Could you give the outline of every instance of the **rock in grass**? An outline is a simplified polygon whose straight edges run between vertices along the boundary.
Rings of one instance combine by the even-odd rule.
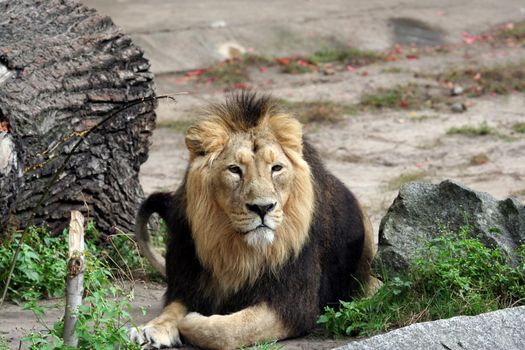
[[[499,201],[489,194],[472,190],[460,184],[448,180],[437,184],[414,182],[402,186],[397,197],[381,222],[379,233],[379,248],[375,264],[380,274],[382,269],[393,272],[400,272],[409,266],[411,260],[416,256],[418,252],[425,248],[428,241],[446,232],[459,232],[462,227],[469,226],[471,230],[471,234],[489,247],[498,247],[507,255],[509,262],[513,263],[517,261],[516,248],[520,245],[525,243],[525,207],[515,199],[511,198]]]
[[[525,332],[523,328],[523,321],[525,317],[525,306],[500,310],[475,316],[462,316],[436,321],[415,324],[364,340],[354,342],[338,348],[335,350],[365,350],[400,349],[423,350],[466,349],[490,350],[495,349],[515,350],[522,349],[525,342]]]

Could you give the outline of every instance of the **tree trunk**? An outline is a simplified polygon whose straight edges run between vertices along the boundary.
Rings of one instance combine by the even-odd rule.
[[[0,129],[0,233],[7,223],[23,228],[54,173],[59,169],[65,156],[78,139],[71,134],[86,130],[126,104],[154,96],[152,75],[149,71],[149,63],[143,56],[143,52],[107,18],[73,0],[12,0],[0,3],[0,122],[4,121],[4,130]],[[149,140],[155,121],[155,102],[141,103],[123,111],[105,125],[88,136],[74,154],[56,183],[52,186],[35,220],[36,224],[46,224],[55,232],[67,227],[71,210],[79,210],[88,218],[92,218],[104,233],[115,227],[128,231],[132,230],[135,213],[143,194],[138,178],[139,167],[147,158]],[[11,213],[8,221],[7,212]]]

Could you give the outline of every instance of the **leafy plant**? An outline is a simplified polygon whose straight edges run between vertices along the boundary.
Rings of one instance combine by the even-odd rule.
[[[78,318],[76,330],[79,341],[78,348],[83,349],[114,349],[117,344],[126,349],[140,349],[140,345],[131,343],[127,335],[127,326],[131,318],[129,312],[131,308],[130,300],[131,295],[121,296],[121,290],[115,287],[110,287],[92,291],[84,300],[78,311]],[[62,334],[64,325],[63,320],[58,320],[53,327],[42,332],[32,333],[21,340],[30,349],[57,350],[68,350],[72,348],[63,344]],[[25,309],[32,310],[36,317],[41,320],[45,312],[43,308],[38,306],[34,301],[25,305]]]
[[[48,298],[57,297],[63,295],[65,284],[67,249],[67,237],[65,233],[55,237],[51,237],[44,228],[29,227],[29,233],[21,244],[21,249],[17,259],[11,282],[8,291],[8,297],[14,301],[22,301],[44,297]],[[0,287],[3,289],[14,253],[13,244],[19,241],[20,237],[20,233],[13,233],[11,237],[0,243]]]
[[[85,297],[82,304],[78,310],[78,319],[76,329],[79,342],[79,348],[86,349],[112,349],[117,345],[122,345],[127,349],[141,349],[138,345],[130,343],[127,336],[127,325],[131,320],[129,312],[131,308],[130,300],[133,294],[124,294],[122,289],[114,286],[114,275],[115,267],[112,260],[107,259],[107,251],[102,250],[93,244],[93,240],[98,240],[99,234],[92,222],[86,226],[86,235],[92,239],[86,242],[84,279]],[[25,309],[32,310],[40,324],[45,327],[45,331],[33,333],[23,338],[22,342],[31,349],[71,349],[65,346],[62,339],[62,333],[64,325],[62,318],[55,323],[51,329],[42,320],[46,310],[33,299],[24,305]],[[45,240],[50,235],[44,230],[40,231]],[[49,259],[55,262],[60,260],[64,262],[64,273],[66,257],[62,259]],[[124,255],[129,258],[128,254]]]
[[[525,300],[525,244],[516,251],[521,263],[515,267],[510,266],[501,250],[486,247],[478,239],[471,237],[471,228],[465,225],[457,234],[445,232],[439,237],[430,241],[425,249],[406,272],[399,276],[385,276],[384,284],[374,296],[358,299],[348,302],[342,302],[339,308],[327,307],[318,321],[327,333],[337,336],[360,335],[368,335],[418,322],[446,318],[458,315],[474,315],[513,305],[523,305]]]

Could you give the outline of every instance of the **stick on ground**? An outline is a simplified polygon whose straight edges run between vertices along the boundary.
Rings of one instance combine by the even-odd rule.
[[[66,294],[66,305],[64,321],[64,330],[63,337],[65,345],[77,347],[78,343],[78,339],[75,329],[78,317],[78,307],[82,304],[83,288],[84,258],[84,218],[79,211],[71,211],[71,218],[69,232],[69,255]]]

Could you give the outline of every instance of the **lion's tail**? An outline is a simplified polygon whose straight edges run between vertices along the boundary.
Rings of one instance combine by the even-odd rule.
[[[172,199],[172,194],[159,192],[151,195],[143,202],[138,212],[136,222],[135,231],[135,235],[141,254],[146,257],[156,271],[166,277],[166,271],[165,258],[153,247],[150,234],[147,226],[150,216],[154,213],[158,213],[162,218],[166,217],[168,205]]]

